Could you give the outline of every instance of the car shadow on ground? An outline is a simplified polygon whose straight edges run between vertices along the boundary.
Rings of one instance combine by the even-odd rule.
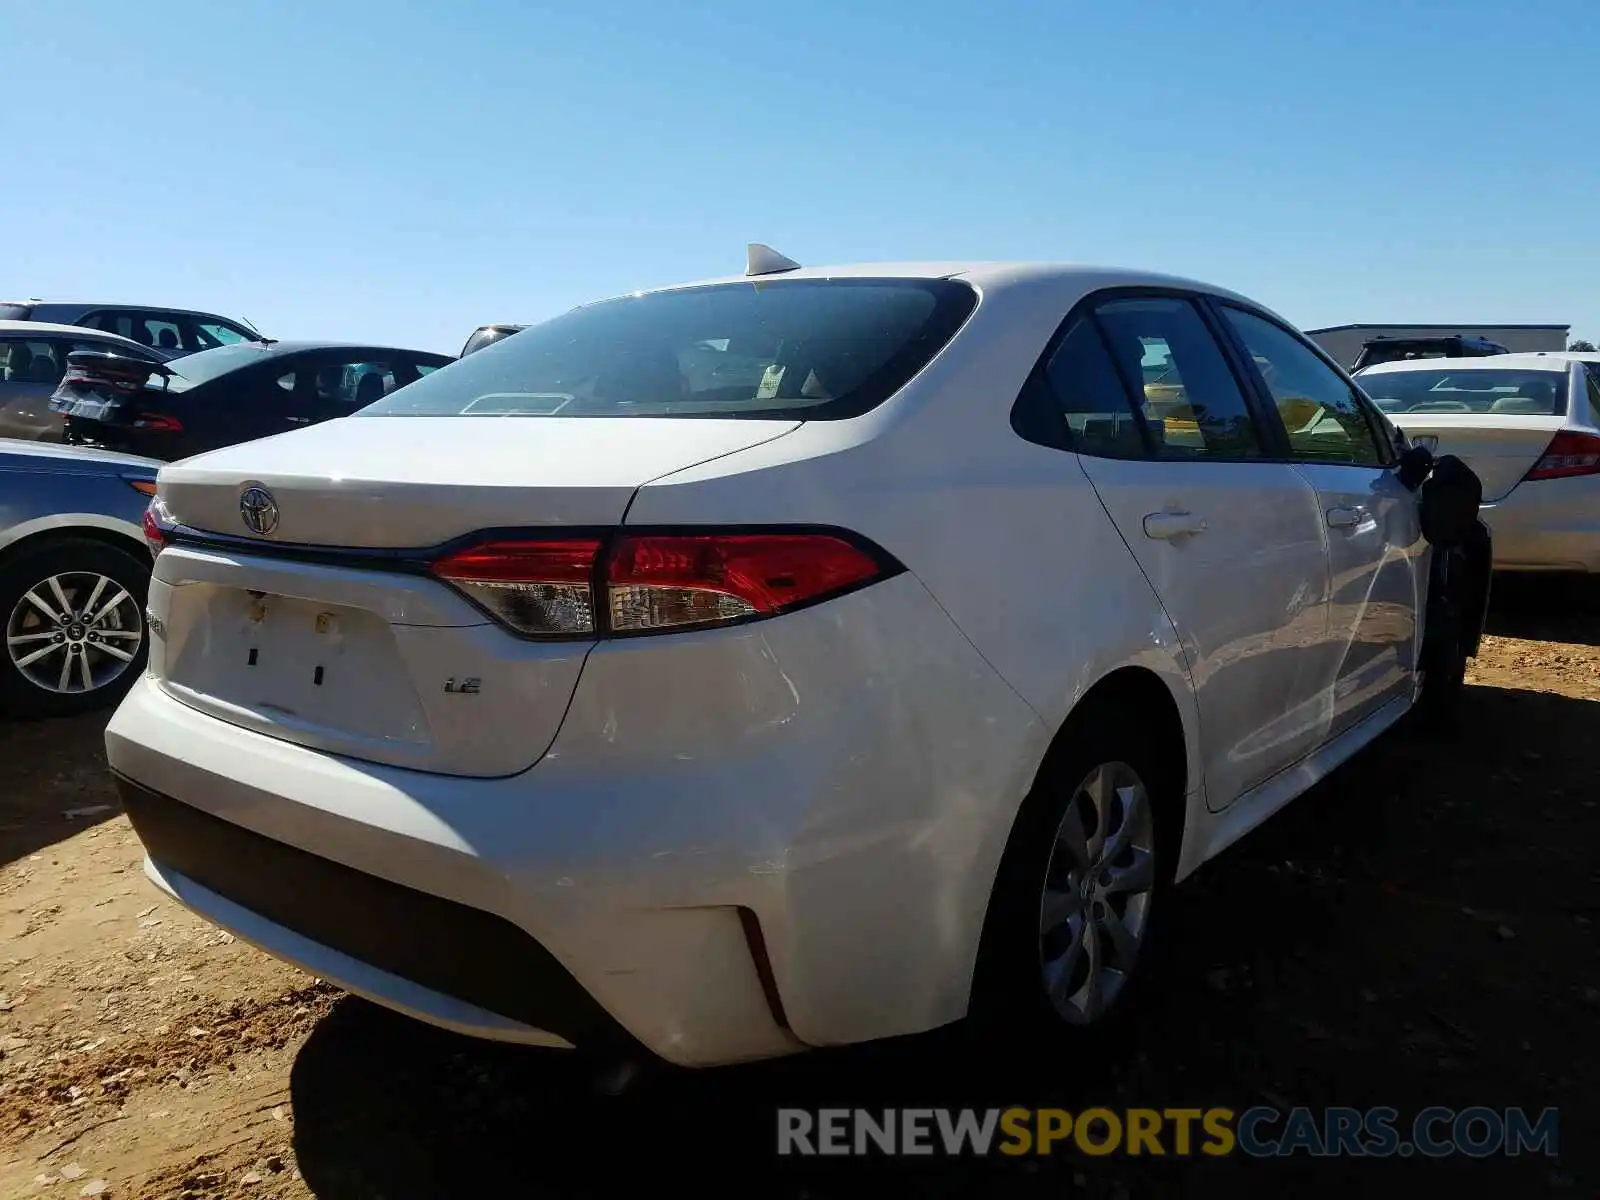
[[[1168,946],[1123,1034],[1089,1036],[1070,1054],[1007,1061],[981,1051],[960,1029],[764,1064],[701,1072],[650,1071],[620,1095],[599,1095],[591,1068],[574,1056],[485,1045],[422,1027],[355,999],[342,1000],[301,1049],[291,1079],[298,1164],[314,1194],[327,1200],[475,1195],[600,1196],[689,1185],[702,1195],[1131,1196],[1187,1192],[1344,1197],[1351,1188],[1463,1180],[1517,1195],[1600,1184],[1583,1094],[1600,1068],[1592,982],[1598,886],[1592,850],[1600,826],[1586,753],[1600,733],[1600,704],[1543,693],[1472,687],[1455,731],[1397,730],[1185,884],[1169,911]],[[1392,1106],[1409,1115],[1429,1105],[1562,1106],[1562,1158],[1159,1160],[1058,1153],[1047,1159],[794,1159],[775,1154],[778,1107],[1009,1107]]]
[[[1494,578],[1485,633],[1496,636],[1600,647],[1600,581],[1586,577],[1500,576]]]
[[[104,755],[104,732],[109,716],[103,712],[70,719],[27,721],[0,720],[0,864],[17,861],[121,813]]]

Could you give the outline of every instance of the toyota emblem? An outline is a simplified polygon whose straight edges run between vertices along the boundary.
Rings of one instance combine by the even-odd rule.
[[[250,485],[242,492],[239,505],[241,517],[245,525],[252,533],[262,536],[269,536],[276,530],[279,520],[279,511],[273,496],[262,486]]]

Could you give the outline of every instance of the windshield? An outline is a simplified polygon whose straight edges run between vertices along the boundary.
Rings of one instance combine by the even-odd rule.
[[[169,384],[169,390],[178,391],[206,382],[260,359],[264,348],[258,343],[236,343],[184,355],[175,361],[174,374]]]
[[[1448,414],[1453,413],[1537,416],[1561,415],[1567,411],[1566,372],[1504,369],[1453,370],[1441,369],[1360,373],[1354,378],[1381,411],[1391,414],[1416,413]]]
[[[976,294],[967,285],[941,280],[889,279],[753,281],[639,294],[579,308],[480,350],[364,409],[358,416],[744,417],[837,419],[865,412],[897,391],[945,345],[976,305]]]

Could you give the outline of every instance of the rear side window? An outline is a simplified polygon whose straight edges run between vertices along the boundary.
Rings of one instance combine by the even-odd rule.
[[[9,339],[0,342],[0,382],[55,386],[64,375],[66,344],[52,340],[35,340]]]
[[[1499,416],[1556,416],[1567,412],[1566,369],[1546,370],[1491,369],[1418,369],[1363,373],[1358,381],[1377,407],[1386,414],[1491,414]]]
[[[1049,388],[1067,423],[1071,447],[1081,453],[1106,457],[1143,458],[1146,449],[1141,425],[1103,340],[1091,318],[1077,318],[1047,364],[1045,373]]]
[[[1587,393],[1591,419],[1596,426],[1600,426],[1600,363],[1585,363],[1587,386]]]
[[[976,305],[976,293],[955,281],[903,279],[832,279],[828,280],[763,280],[671,290],[616,299],[580,308],[486,347],[362,410],[361,416],[753,417],[822,420],[847,418],[868,411],[898,391],[947,344]]]
[[[244,333],[221,321],[195,318],[186,314],[111,310],[103,310],[83,317],[80,322],[84,326],[100,329],[127,337],[142,345],[170,353],[191,353],[247,341]]]
[[[1221,349],[1194,305],[1184,298],[1154,297],[1109,301],[1093,311],[1122,379],[1138,400],[1155,455],[1164,458],[1257,458],[1263,453],[1253,415]]]

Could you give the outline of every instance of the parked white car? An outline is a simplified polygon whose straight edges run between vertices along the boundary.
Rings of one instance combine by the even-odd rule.
[[[756,246],[749,274],[584,306],[464,358],[351,417],[164,466],[151,512],[150,667],[108,727],[107,749],[156,886],[240,937],[381,1004],[472,1035],[534,1044],[643,1047],[678,1065],[728,1063],[924,1030],[977,1013],[1046,1036],[1116,1015],[1169,887],[1294,798],[1433,693],[1449,694],[1481,630],[1489,557],[1471,508],[1462,509],[1332,362],[1278,316],[1232,292],[1165,276],[1067,266],[928,264],[802,269]]]
[[[1401,361],[1372,366],[1354,377],[1381,410],[1410,437],[1439,453],[1457,455],[1472,467],[1484,485],[1483,517],[1493,530],[1494,566],[1505,571],[1600,572],[1600,356],[1559,353],[1528,353],[1474,359]]]

